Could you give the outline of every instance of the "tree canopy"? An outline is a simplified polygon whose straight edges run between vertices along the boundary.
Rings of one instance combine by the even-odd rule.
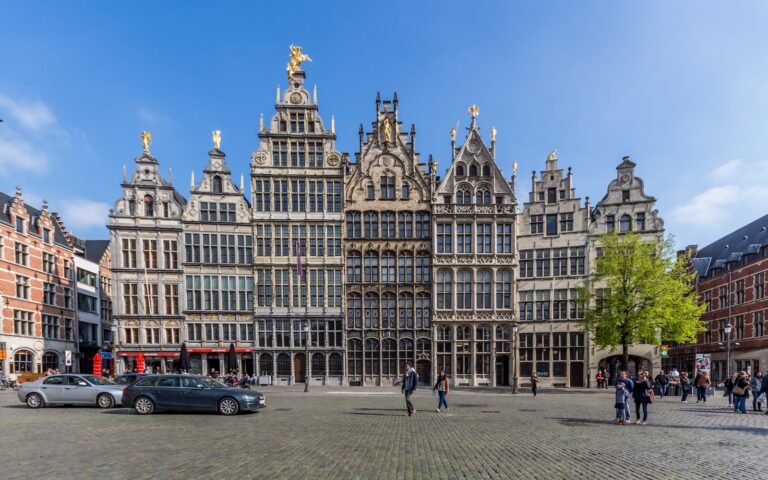
[[[593,278],[583,290],[582,299],[586,304],[583,329],[590,334],[598,347],[614,350],[621,345],[623,369],[627,369],[629,344],[646,343],[660,345],[662,341],[687,342],[695,341],[697,333],[705,329],[700,318],[705,306],[700,305],[694,289],[695,272],[689,271],[687,258],[675,259],[671,242],[661,244],[645,241],[636,233],[620,234],[614,233],[601,235],[598,241],[602,248],[602,256],[597,257]]]

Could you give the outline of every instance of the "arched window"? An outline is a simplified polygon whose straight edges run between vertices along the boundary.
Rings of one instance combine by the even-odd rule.
[[[496,275],[496,309],[512,309],[512,276],[511,272],[507,270],[498,271]]]
[[[53,352],[46,352],[42,359],[43,363],[42,367],[43,371],[47,371],[49,369],[59,369],[59,355]]]
[[[381,212],[381,238],[395,238],[396,234],[395,225],[395,212]]]
[[[379,298],[377,294],[373,292],[370,292],[365,295],[364,311],[365,321],[365,328],[379,328]]]
[[[280,376],[286,377],[291,375],[291,360],[290,356],[286,353],[279,353],[277,360],[277,375]]]
[[[375,198],[375,188],[373,184],[368,184],[366,188],[367,195],[367,199],[370,200],[374,200]]]
[[[154,215],[154,201],[152,196],[148,194],[144,196],[144,208],[145,216],[149,217],[153,217]]]
[[[397,343],[395,339],[389,338],[385,338],[382,342],[382,375],[398,375],[399,371],[397,364]]]
[[[462,188],[457,191],[456,200],[457,204],[471,204],[471,192],[468,190],[470,189]]]
[[[402,199],[406,200],[410,198],[410,192],[409,185],[406,183],[405,182],[402,186]]]
[[[396,279],[395,272],[396,259],[394,251],[386,251],[382,253],[381,266],[381,281],[384,283],[395,283]]]
[[[430,213],[425,211],[416,213],[416,221],[415,238],[431,238],[430,217]]]
[[[379,279],[379,261],[378,252],[371,250],[365,252],[364,267],[364,281],[370,283],[378,283]]]
[[[262,353],[259,357],[259,376],[268,376],[270,377],[274,375],[273,356],[267,353]]]
[[[473,163],[470,167],[469,170],[469,176],[478,176],[478,167],[477,165]]]
[[[457,164],[456,171],[456,176],[464,176],[465,174],[465,169],[463,165],[464,164]]]
[[[14,355],[14,364],[12,373],[34,372],[34,354],[29,351],[25,350],[18,350]]]
[[[414,343],[412,339],[408,338],[402,338],[399,343],[399,355],[401,364],[407,361],[413,363],[414,357]]]
[[[413,212],[399,212],[398,215],[398,222],[399,238],[409,239],[413,238]]]
[[[418,338],[416,342],[416,358],[429,358],[431,355],[431,341],[426,338]]]
[[[413,300],[413,295],[409,293],[401,293],[399,296],[399,328],[413,328],[413,317],[414,313],[413,309],[414,305]]]
[[[420,251],[417,255],[416,260],[416,264],[415,283],[430,283],[430,265],[431,265],[429,253],[424,251]]]
[[[361,217],[360,212],[348,212],[346,215],[346,222],[347,238],[359,238],[361,235]]]
[[[362,326],[362,301],[360,293],[349,293],[347,301],[347,314],[348,328],[353,329],[360,329]]]
[[[398,278],[400,283],[412,283],[414,275],[413,274],[413,253],[410,251],[400,251],[398,254]]]
[[[491,196],[490,192],[487,188],[483,187],[476,192],[476,204],[491,204]]]
[[[394,293],[390,292],[384,292],[382,295],[382,328],[387,329],[391,329],[396,328],[396,297]]]
[[[358,339],[350,339],[348,342],[348,350],[347,354],[348,360],[348,364],[347,373],[349,377],[360,377],[362,374],[362,340]]]
[[[462,309],[472,309],[472,273],[468,270],[463,270],[458,272],[457,277],[457,308]]]
[[[623,233],[630,232],[632,228],[632,221],[630,216],[626,214],[625,214],[621,216],[620,221],[620,232]]]
[[[471,335],[471,329],[469,326],[465,325],[461,325],[457,327],[457,340],[468,341],[472,340]]]
[[[421,328],[428,329],[430,325],[430,294],[423,292],[416,295],[416,328]]]
[[[491,272],[487,270],[484,270],[477,273],[477,279],[476,308],[481,309],[491,309]]]
[[[222,183],[222,179],[219,175],[215,175],[212,180],[213,193],[218,194],[222,193],[223,189]]]
[[[486,165],[482,167],[483,176],[490,176],[491,174],[491,170],[489,166],[487,165]]]
[[[343,369],[342,358],[341,354],[337,353],[332,353],[329,357],[328,362],[329,376],[339,377],[343,375]]]
[[[378,230],[379,232],[378,223],[378,212],[365,212],[364,217],[364,237],[368,239],[373,239],[378,238]]]
[[[362,260],[361,255],[359,251],[350,251],[347,256],[347,282],[354,283],[359,283],[362,281],[361,268]]]
[[[315,353],[312,355],[311,366],[311,376],[325,376],[325,355],[321,353]]]
[[[452,272],[449,270],[442,270],[437,273],[437,308],[442,309],[452,309]]]
[[[370,376],[379,374],[379,344],[378,340],[372,339],[367,339],[365,342],[365,374]]]

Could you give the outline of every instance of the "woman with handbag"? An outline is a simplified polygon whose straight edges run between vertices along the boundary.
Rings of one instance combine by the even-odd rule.
[[[687,398],[691,391],[691,382],[689,378],[687,372],[682,372],[680,376],[680,386],[682,395],[681,399],[681,403],[687,403]]]
[[[439,401],[437,409],[437,413],[440,413],[440,408],[443,407],[445,408],[445,412],[448,413],[448,405],[446,399],[447,394],[449,390],[449,381],[445,371],[441,370],[438,376],[437,381],[433,388],[433,392],[436,391],[439,397]]]
[[[706,403],[707,388],[710,386],[711,382],[707,373],[699,371],[694,381],[695,386],[697,390],[697,404],[701,402]]]
[[[638,378],[634,386],[632,393],[635,405],[636,415],[636,424],[644,424],[647,422],[648,412],[648,404],[653,402],[653,387],[651,382],[647,378],[646,374],[642,372],[638,374]],[[640,411],[642,405],[643,415],[642,420],[640,417]]]
[[[736,383],[737,379],[737,373],[733,372],[729,378],[723,384],[725,389],[724,396],[728,396],[728,408],[733,408],[734,402],[733,389]]]
[[[734,400],[733,408],[736,413],[746,414],[746,401],[749,395],[750,385],[746,371],[741,371],[738,376],[732,391]]]

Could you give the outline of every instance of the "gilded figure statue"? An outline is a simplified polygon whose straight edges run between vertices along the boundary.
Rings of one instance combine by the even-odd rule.
[[[492,127],[490,134],[491,134],[491,140],[494,141],[496,140],[497,129],[496,131],[495,127]]]
[[[392,129],[391,124],[389,120],[389,118],[385,118],[383,123],[384,137],[384,141],[387,142],[392,142]]]
[[[219,130],[215,130],[213,131],[212,132],[212,139],[215,149],[218,150],[220,149],[221,139],[221,131]]]
[[[290,45],[290,49],[291,53],[290,60],[287,65],[287,69],[289,78],[292,79],[295,72],[301,71],[301,64],[306,61],[313,61],[307,54],[302,53],[302,47],[298,46]]]
[[[474,104],[469,107],[468,112],[473,118],[478,116],[479,114],[479,107],[476,105]]]
[[[553,161],[558,159],[557,156],[557,150],[556,148],[548,155],[547,160],[548,161]]]
[[[141,137],[143,144],[143,149],[144,153],[149,153],[150,151],[150,146],[152,142],[152,136],[150,132],[145,130],[144,129],[141,133]]]

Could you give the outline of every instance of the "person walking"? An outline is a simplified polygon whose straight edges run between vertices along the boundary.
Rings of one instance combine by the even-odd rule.
[[[650,380],[647,378],[645,372],[638,374],[638,381],[634,384],[633,395],[636,413],[636,424],[644,424],[647,422],[648,412],[648,404],[650,401],[651,394],[653,393],[653,386]],[[642,420],[640,417],[640,412],[642,406],[643,414]]]
[[[663,399],[666,392],[667,386],[669,382],[669,378],[667,374],[666,375],[663,369],[659,373],[655,378],[656,387],[659,393],[660,399]]]
[[[625,425],[625,414],[626,406],[630,394],[629,394],[624,383],[618,382],[615,386],[615,404],[616,418],[615,423],[618,425]]]
[[[437,409],[437,413],[440,413],[440,408],[443,407],[445,408],[445,412],[448,413],[448,407],[447,403],[446,398],[449,388],[449,383],[448,378],[445,371],[441,370],[438,376],[437,381],[434,387],[433,386],[433,391],[437,391],[439,397],[439,401]]]
[[[763,379],[763,374],[761,371],[757,371],[754,376],[750,380],[750,385],[752,393],[753,399],[752,406],[753,404],[753,411],[758,412],[762,412],[762,403],[757,401],[761,394]]]
[[[707,373],[705,372],[699,371],[694,381],[697,391],[697,403],[706,403],[707,388],[712,384]]]
[[[689,378],[687,372],[682,372],[680,376],[680,381],[679,379],[681,391],[682,398],[681,396],[681,403],[687,403],[687,398],[691,391],[691,382]]]
[[[746,372],[742,371],[738,375],[732,391],[734,401],[733,406],[734,412],[744,414],[746,414],[746,401],[749,396],[750,384]]]
[[[605,378],[602,369],[599,369],[596,376],[597,388],[599,389],[603,388],[603,385],[605,381]]]
[[[539,378],[536,372],[534,372],[531,376],[531,378],[530,378],[533,396],[536,397],[538,388]]]
[[[725,389],[724,396],[727,396],[728,400],[728,408],[733,408],[734,400],[733,393],[733,389],[736,383],[737,379],[737,373],[733,372],[729,378],[725,380],[724,385],[723,383]]]
[[[625,386],[625,391],[628,397],[632,395],[635,387],[634,383],[627,375],[626,371],[619,372],[619,377],[615,385],[622,384]],[[625,404],[625,420],[630,422],[631,418],[629,403],[628,398]]]
[[[410,362],[406,362],[404,366],[405,370],[401,384],[401,391],[405,396],[406,405],[408,416],[413,416],[416,412],[412,400],[412,395],[416,389],[418,384],[418,375]]]
[[[768,376],[763,379],[761,388],[761,392],[767,397],[768,397]],[[768,415],[768,402],[767,400],[766,406],[767,406],[765,414]]]

